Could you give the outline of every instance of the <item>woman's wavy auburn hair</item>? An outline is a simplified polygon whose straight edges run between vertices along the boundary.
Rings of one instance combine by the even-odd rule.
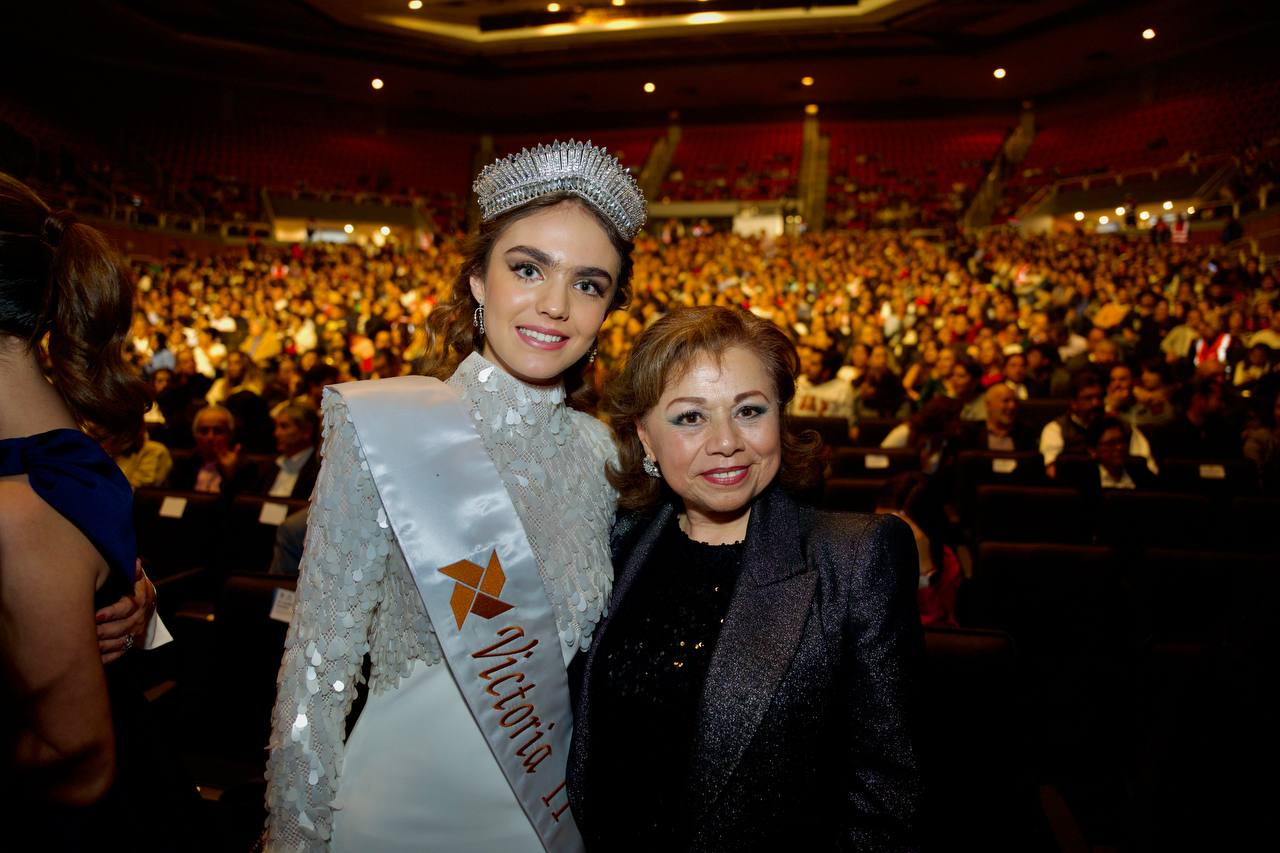
[[[0,334],[23,340],[28,351],[48,356],[49,379],[80,426],[114,453],[137,441],[143,430],[143,417],[151,402],[149,387],[126,361],[127,337],[133,314],[135,289],[123,263],[102,233],[65,212],[53,212],[30,188],[9,175],[0,173]]]
[[[549,193],[479,225],[463,245],[463,261],[448,298],[437,306],[427,318],[428,349],[419,366],[419,372],[443,380],[448,378],[466,357],[483,349],[483,337],[472,321],[479,304],[471,291],[470,280],[472,276],[484,278],[495,245],[508,227],[523,218],[567,201],[575,203],[591,214],[604,230],[620,258],[620,270],[609,311],[627,306],[630,295],[634,243],[626,239],[610,221],[590,204],[571,192]],[[588,407],[590,388],[584,377],[589,357],[585,355],[565,372],[564,381],[570,404],[580,408]]]
[[[727,350],[738,347],[757,356],[774,383],[781,422],[782,460],[777,482],[791,493],[803,493],[815,485],[821,476],[821,438],[811,429],[798,434],[791,430],[786,408],[794,395],[800,360],[793,342],[775,325],[744,310],[713,306],[676,309],[658,320],[638,337],[622,371],[607,384],[603,409],[614,434],[618,450],[618,465],[606,467],[606,477],[619,493],[619,508],[638,511],[652,508],[665,498],[666,481],[648,476],[642,468],[645,452],[637,432],[637,423],[657,405],[666,387],[679,380],[700,356],[709,355],[720,361]]]

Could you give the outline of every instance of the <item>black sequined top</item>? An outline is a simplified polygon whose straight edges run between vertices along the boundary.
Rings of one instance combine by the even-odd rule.
[[[631,849],[675,849],[688,846],[691,836],[683,801],[704,680],[738,575],[743,544],[709,545],[690,540],[674,521],[668,525],[644,569],[628,593],[620,610],[613,614],[598,653],[602,676],[593,689],[594,701],[598,701],[593,746],[600,749],[592,763],[600,769],[607,813],[600,817],[615,838],[626,838]]]

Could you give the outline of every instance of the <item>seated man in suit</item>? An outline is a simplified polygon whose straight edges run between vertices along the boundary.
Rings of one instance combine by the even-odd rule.
[[[176,461],[169,476],[169,487],[180,490],[207,492],[230,495],[250,489],[257,480],[255,466],[242,464],[241,447],[235,438],[236,421],[231,412],[220,405],[209,405],[200,410],[195,416],[192,429],[195,439],[196,455]]]
[[[1036,437],[1017,420],[1018,398],[1015,389],[1003,382],[997,382],[985,392],[985,421],[965,422],[965,431],[962,441],[962,449],[1004,451],[1021,451],[1036,450]]]
[[[274,416],[274,433],[278,457],[260,470],[256,491],[273,497],[294,498],[310,498],[319,470],[319,455],[316,450],[319,430],[318,417],[310,408],[296,404],[289,404],[280,409]]]

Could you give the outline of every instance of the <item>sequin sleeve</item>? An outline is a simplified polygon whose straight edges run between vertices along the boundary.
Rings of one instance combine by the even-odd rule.
[[[337,394],[325,394],[323,462],[312,502],[298,584],[296,608],[286,641],[273,717],[267,776],[267,847],[274,851],[325,851],[332,826],[331,804],[338,789],[349,712],[365,654],[371,655],[371,692],[395,686],[416,658],[437,663],[440,649],[390,528],[345,405]]]

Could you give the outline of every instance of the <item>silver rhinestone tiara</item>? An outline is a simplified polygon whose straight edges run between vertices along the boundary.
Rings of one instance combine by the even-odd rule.
[[[646,203],[633,175],[603,148],[571,140],[524,150],[487,165],[472,184],[484,221],[550,193],[567,192],[584,199],[609,219],[627,240],[633,239],[647,219]]]

